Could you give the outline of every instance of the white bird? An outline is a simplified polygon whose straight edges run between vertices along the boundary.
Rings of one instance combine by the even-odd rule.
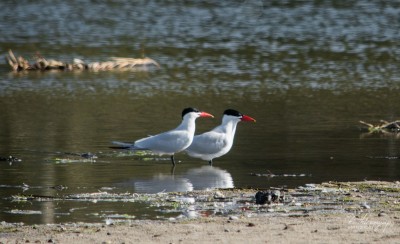
[[[176,128],[172,130],[152,136],[144,138],[138,140],[133,143],[127,143],[115,141],[111,142],[114,144],[119,145],[118,147],[110,147],[116,149],[145,150],[150,150],[155,154],[162,155],[166,154],[171,156],[171,160],[173,165],[175,166],[174,154],[180,152],[189,147],[193,140],[194,135],[195,131],[195,120],[200,117],[215,117],[207,112],[201,112],[194,108],[185,108],[182,112],[182,121],[180,125]]]
[[[237,124],[241,121],[245,121],[256,122],[256,120],[235,110],[231,109],[226,109],[224,112],[221,125],[217,126],[212,130],[199,135],[194,136],[192,144],[185,150],[189,156],[202,159],[208,161],[211,166],[213,164],[212,160],[215,158],[220,157],[224,155],[229,152],[233,144]]]

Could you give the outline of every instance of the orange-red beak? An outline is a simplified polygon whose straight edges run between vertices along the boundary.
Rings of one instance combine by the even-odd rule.
[[[209,117],[214,118],[214,116],[213,115],[206,112],[201,112],[200,115],[200,117]]]
[[[255,122],[257,121],[253,118],[249,116],[245,115],[243,115],[241,119],[241,121]]]

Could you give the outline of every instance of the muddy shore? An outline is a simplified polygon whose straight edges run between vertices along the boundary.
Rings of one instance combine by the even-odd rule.
[[[310,184],[294,189],[280,189],[281,197],[275,201],[261,205],[255,203],[255,196],[259,189],[223,189],[182,193],[168,193],[154,196],[158,201],[176,205],[183,210],[181,217],[164,220],[135,220],[115,221],[95,224],[81,223],[71,223],[27,226],[20,223],[0,223],[0,243],[245,243],[373,243],[400,243],[400,182],[364,181],[362,182],[330,182],[319,184]]]

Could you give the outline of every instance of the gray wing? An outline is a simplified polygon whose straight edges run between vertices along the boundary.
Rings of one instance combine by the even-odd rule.
[[[225,135],[226,134],[216,132],[214,131],[210,131],[194,137],[193,141],[189,148],[188,147],[187,151],[196,153],[201,154],[214,154],[219,152],[228,145],[228,141]]]
[[[148,149],[156,152],[173,153],[178,152],[183,150],[190,145],[192,139],[189,134],[185,131],[170,131],[153,136],[145,138],[135,141],[135,147],[144,149]]]

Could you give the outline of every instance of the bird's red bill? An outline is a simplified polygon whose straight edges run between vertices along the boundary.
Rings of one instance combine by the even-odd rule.
[[[246,121],[255,122],[257,121],[253,118],[249,116],[245,115],[243,115],[241,119],[241,121]]]

